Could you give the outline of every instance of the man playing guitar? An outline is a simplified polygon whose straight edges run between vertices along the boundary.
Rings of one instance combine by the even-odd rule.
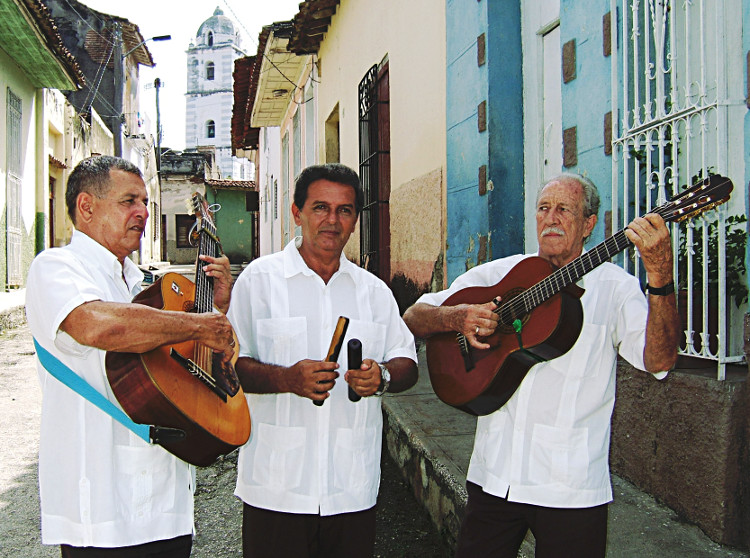
[[[669,231],[660,215],[650,214],[634,219],[624,233],[638,250],[648,276],[648,297],[643,296],[638,280],[614,264],[605,263],[582,278],[583,330],[567,354],[533,366],[504,406],[478,419],[475,442],[467,476],[468,504],[458,543],[458,557],[515,557],[528,529],[535,535],[537,557],[604,557],[606,548],[607,504],[612,498],[608,464],[610,421],[614,404],[616,360],[618,353],[634,366],[662,378],[676,362],[679,330],[672,280],[673,261]],[[594,184],[582,175],[564,174],[547,182],[538,193],[536,214],[538,254],[510,256],[472,268],[460,277],[446,291],[425,294],[403,316],[414,335],[424,338],[448,331],[460,332],[474,349],[490,349],[486,340],[498,327],[497,302],[440,306],[452,294],[467,287],[495,285],[526,257],[536,255],[560,267],[579,257],[598,220],[599,196]]]
[[[62,363],[86,380],[95,390],[114,401],[104,370],[105,351],[145,352],[168,343],[197,340],[230,360],[234,343],[231,326],[222,312],[196,314],[166,311],[130,302],[140,290],[143,275],[128,256],[139,247],[148,216],[146,188],[140,170],[125,159],[100,155],[81,161],[69,176],[66,193],[67,209],[75,227],[70,245],[45,250],[33,261],[28,275],[26,309],[29,326],[36,340]],[[43,394],[39,466],[43,543],[61,545],[62,557],[155,556],[188,558],[192,546],[194,473],[190,466],[162,448],[146,443],[67,386],[53,378],[40,364],[38,368]],[[214,278],[214,300],[219,310],[228,310],[232,281],[227,257],[205,258],[205,273]]]

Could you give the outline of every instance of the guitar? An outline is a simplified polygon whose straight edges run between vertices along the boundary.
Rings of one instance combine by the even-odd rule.
[[[494,312],[500,317],[496,331],[484,340],[491,347],[483,351],[472,347],[464,335],[453,332],[439,333],[428,338],[426,346],[429,374],[435,392],[443,402],[474,415],[486,415],[502,407],[514,393],[533,364],[561,356],[571,349],[577,340],[583,324],[583,311],[580,300],[584,290],[574,284],[583,276],[632,244],[622,230],[562,267],[556,268],[542,257],[530,257],[519,262],[498,284],[487,287],[470,287],[454,293],[442,305],[453,306],[460,304],[483,304],[499,296],[503,302]],[[725,177],[714,175],[675,196],[671,201],[651,211],[668,221],[678,222],[697,215],[727,201],[733,188],[731,181]]]
[[[183,439],[169,439],[158,442],[176,456],[191,464],[202,466],[210,465],[221,455],[227,454],[248,440],[251,428],[249,410],[233,366],[237,359],[236,353],[230,365],[223,365],[220,356],[200,343],[189,341],[172,345],[165,345],[143,354],[107,352],[105,362],[109,383],[122,408],[134,422],[176,429],[185,433]],[[134,298],[133,302],[167,310],[202,313],[213,311],[213,279],[203,273],[201,260],[197,260],[195,283],[177,273],[167,273]],[[199,254],[219,257],[222,252],[211,213],[204,198],[197,192],[191,199],[197,219],[196,232],[199,242]]]

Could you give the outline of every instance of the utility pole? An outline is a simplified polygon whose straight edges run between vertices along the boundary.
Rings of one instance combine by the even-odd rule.
[[[162,132],[160,118],[160,101],[159,99],[161,83],[160,78],[156,77],[154,81],[156,109],[156,129],[157,127],[156,135],[157,143],[158,165],[158,170],[159,180],[161,183],[161,146]]]
[[[123,54],[123,44],[121,23],[115,21],[114,26],[114,45],[113,49],[114,63],[114,82],[115,90],[114,107],[115,115],[112,119],[112,130],[114,137],[114,148],[116,156],[122,157],[123,143],[122,132],[123,116],[124,89],[125,71],[126,63],[125,59],[143,45],[149,41],[165,41],[171,39],[171,35],[165,35],[152,37],[142,41]],[[157,111],[158,109],[158,88],[157,90]]]
[[[114,29],[113,63],[114,69],[114,101],[113,106],[115,114],[111,118],[114,143],[114,155],[122,158],[122,120],[124,89],[124,63],[122,51],[122,29],[119,22],[114,22]]]
[[[160,78],[156,77],[154,81],[156,110],[156,121],[157,161],[157,175],[159,191],[159,215],[154,215],[154,219],[157,219],[160,232],[159,239],[159,259],[163,260],[164,256],[163,251],[163,247],[164,243],[162,235],[166,235],[166,230],[162,230],[161,222],[162,218],[161,215],[163,211],[162,200],[162,152],[161,145],[162,131],[160,117],[160,103],[159,99],[161,83]]]

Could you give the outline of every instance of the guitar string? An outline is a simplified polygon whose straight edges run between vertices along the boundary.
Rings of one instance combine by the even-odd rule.
[[[200,313],[212,311],[213,303],[213,291],[209,279],[202,270],[203,263],[199,258],[196,264],[196,288],[195,305],[196,311]],[[201,343],[195,345],[195,361],[202,370],[212,373],[213,351]],[[215,256],[216,250],[211,234],[207,234],[206,230],[211,226],[204,219],[200,233],[199,248],[199,254]]]
[[[731,180],[719,176],[706,178],[700,186],[696,185],[689,190],[676,195],[671,200],[652,211],[667,220],[681,220],[696,215],[699,210],[707,211],[727,201],[732,188]],[[565,266],[494,310],[500,317],[499,323],[503,325],[511,325],[516,319],[524,317],[536,307],[568,285],[576,281],[587,272],[583,266],[580,273],[572,274],[570,269],[575,269],[577,264],[575,260]],[[589,271],[626,248],[630,242],[625,235],[624,229],[577,259],[582,263],[587,258],[591,264],[593,256],[600,257],[602,249],[606,249],[607,257],[590,267]],[[722,193],[712,198],[710,194],[700,197],[700,192],[711,185],[715,178],[723,178],[722,182],[713,185],[714,191],[729,184],[729,192],[723,192],[725,197],[719,197]],[[460,331],[457,335],[458,344],[463,346],[462,353],[468,353],[468,340]],[[566,272],[568,276],[568,282],[563,284],[558,282]],[[677,206],[676,213],[666,216],[673,206]],[[697,201],[685,205],[685,200],[689,201],[698,196]],[[536,295],[537,290],[545,291],[541,297]],[[623,245],[618,244],[623,240]]]

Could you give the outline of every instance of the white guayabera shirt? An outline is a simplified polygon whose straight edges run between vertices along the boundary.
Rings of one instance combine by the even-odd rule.
[[[647,303],[636,278],[614,264],[604,263],[583,277],[578,285],[586,289],[581,299],[584,315],[582,330],[573,348],[561,357],[533,366],[509,401],[497,411],[478,418],[474,447],[466,480],[483,487],[484,492],[512,501],[548,507],[569,508],[593,507],[611,501],[612,495],[608,462],[611,418],[615,399],[616,362],[618,353],[636,368],[643,370]],[[473,268],[461,276],[446,291],[425,294],[417,301],[438,306],[453,293],[467,287],[496,285],[517,263],[530,254],[503,258]],[[654,375],[661,380],[666,373]]]
[[[303,359],[324,360],[339,316],[350,318],[349,327],[338,359],[340,376],[323,405],[317,406],[309,399],[292,394],[247,394],[253,424],[250,440],[240,451],[236,495],[252,506],[283,512],[331,515],[368,509],[375,505],[379,485],[382,426],[381,401],[379,397],[365,397],[355,403],[349,401],[343,374],[347,368],[346,343],[354,337],[362,341],[362,357],[384,362],[398,356],[417,360],[413,336],[401,318],[391,291],[380,279],[348,261],[342,254],[339,268],[327,284],[307,266],[298,251],[299,238],[288,244],[283,251],[253,261],[235,283],[228,315],[240,342],[240,356],[248,356],[265,363],[290,366]]]

